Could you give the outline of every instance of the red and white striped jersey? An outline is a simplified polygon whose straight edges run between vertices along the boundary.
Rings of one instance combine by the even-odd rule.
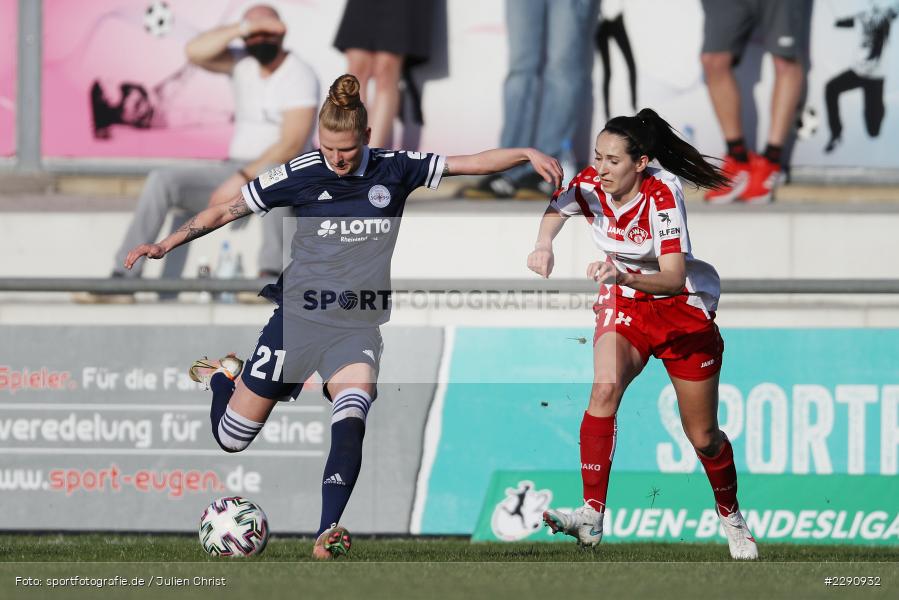
[[[706,312],[715,311],[720,294],[720,279],[713,266],[692,257],[682,186],[678,177],[664,169],[649,167],[638,194],[622,206],[616,207],[610,194],[603,191],[597,171],[591,166],[580,172],[571,182],[566,190],[557,194],[550,205],[562,215],[583,215],[590,224],[595,243],[611,262],[622,272],[651,274],[660,272],[658,257],[670,253],[684,253],[686,261],[686,280],[684,292],[686,302]],[[611,293],[628,298],[647,298],[647,294],[626,286],[602,285],[601,296]]]

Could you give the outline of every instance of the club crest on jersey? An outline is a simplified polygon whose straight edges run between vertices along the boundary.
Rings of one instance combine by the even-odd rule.
[[[646,230],[639,226],[634,226],[628,230],[626,236],[629,240],[638,245],[642,245],[649,237],[649,234]]]
[[[378,208],[384,208],[389,205],[391,199],[391,195],[388,189],[384,186],[379,184],[371,187],[368,193],[368,201],[374,206]]]

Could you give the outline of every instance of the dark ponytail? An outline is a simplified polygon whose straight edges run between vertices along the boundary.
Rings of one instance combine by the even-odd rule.
[[[673,128],[652,109],[644,108],[633,117],[621,116],[613,118],[607,122],[603,130],[620,136],[627,141],[626,152],[636,162],[643,154],[658,161],[663,168],[696,186],[710,189],[720,187],[728,183],[729,179],[719,168],[709,163],[706,159],[711,157],[701,154],[697,149],[681,138]]]

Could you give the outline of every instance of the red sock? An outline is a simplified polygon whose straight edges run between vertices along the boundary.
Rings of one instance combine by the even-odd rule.
[[[721,448],[716,456],[709,458],[697,452],[698,457],[704,468],[710,482],[719,511],[724,517],[738,510],[737,493],[737,476],[734,463],[732,446],[726,437]]]
[[[605,417],[595,417],[585,412],[580,429],[580,445],[581,471],[583,483],[583,499],[597,510],[602,511],[605,507],[611,464],[614,453],[617,429],[615,416]]]

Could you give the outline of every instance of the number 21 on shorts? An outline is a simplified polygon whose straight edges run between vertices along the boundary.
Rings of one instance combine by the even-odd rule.
[[[269,347],[262,345],[258,347],[256,354],[257,360],[255,360],[251,371],[251,376],[264,380],[269,379],[272,381],[280,381],[284,361],[286,353],[284,349],[272,351]],[[270,362],[273,353],[275,357],[275,361],[270,378],[262,369]]]

